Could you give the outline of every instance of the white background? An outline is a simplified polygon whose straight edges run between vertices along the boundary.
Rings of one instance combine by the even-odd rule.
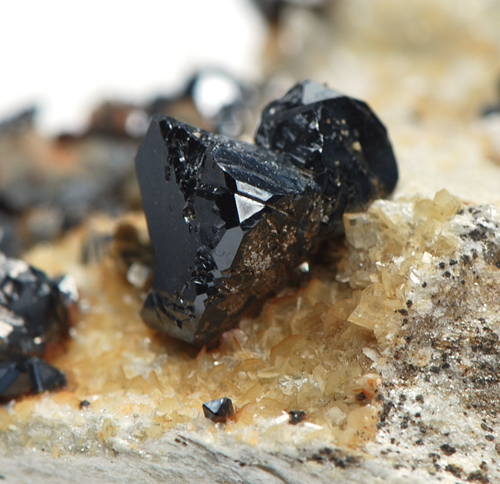
[[[104,99],[119,99],[139,102],[179,88],[194,69],[201,66],[218,66],[246,79],[258,79],[260,59],[266,28],[263,20],[249,0],[143,0],[139,2],[112,0],[88,0],[84,2],[73,2],[65,0],[42,0],[15,1],[1,0],[0,5],[0,121],[23,107],[35,104],[40,108],[38,119],[39,126],[45,134],[81,130],[93,107]]]

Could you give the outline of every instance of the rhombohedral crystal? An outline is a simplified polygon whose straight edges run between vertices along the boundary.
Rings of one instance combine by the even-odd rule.
[[[365,208],[372,199],[391,193],[397,181],[397,166],[385,128],[366,104],[314,83],[306,81],[295,86],[283,97],[273,102],[264,110],[254,145],[212,134],[165,116],[154,116],[137,155],[136,165],[149,232],[156,255],[156,266],[152,289],[149,293],[142,311],[143,320],[153,328],[195,345],[215,346],[222,333],[234,327],[240,316],[252,306],[256,306],[285,283],[290,274],[315,250],[322,239],[341,231],[343,212]]]

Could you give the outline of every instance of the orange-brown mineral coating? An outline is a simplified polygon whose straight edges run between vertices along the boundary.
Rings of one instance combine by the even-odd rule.
[[[81,245],[80,237],[71,237],[56,246],[40,247],[29,255],[30,262],[51,270],[75,273],[81,292],[81,318],[72,331],[72,338],[65,353],[58,356],[52,363],[68,375],[68,388],[64,391],[18,401],[10,412],[0,412],[0,440],[10,441],[10,445],[46,445],[45,439],[51,439],[37,429],[44,426],[44,405],[57,405],[59,420],[67,414],[71,422],[64,435],[72,435],[92,454],[102,452],[118,435],[122,424],[126,427],[137,415],[137,424],[127,438],[137,443],[161,437],[165,431],[182,426],[190,430],[198,425],[203,403],[221,397],[232,398],[237,413],[220,431],[240,434],[243,440],[253,445],[259,440],[286,438],[274,435],[288,430],[288,412],[298,410],[306,412],[307,421],[295,427],[303,442],[317,438],[336,441],[340,445],[356,446],[375,436],[378,410],[377,396],[378,377],[370,371],[371,361],[364,353],[366,347],[375,348],[374,333],[345,321],[357,303],[356,295],[347,285],[324,279],[313,279],[306,288],[297,292],[289,291],[268,302],[257,319],[244,319],[239,328],[226,333],[216,350],[198,349],[167,336],[159,335],[143,324],[139,316],[142,292],[125,281],[121,266],[111,259],[105,259],[97,266],[83,267],[77,263]],[[248,428],[267,428],[270,420],[283,417],[287,422],[260,436]],[[65,447],[65,439],[60,439],[54,454],[78,452],[79,446]],[[92,404],[80,411],[80,403],[84,399]],[[211,426],[205,430],[210,433],[218,430]]]

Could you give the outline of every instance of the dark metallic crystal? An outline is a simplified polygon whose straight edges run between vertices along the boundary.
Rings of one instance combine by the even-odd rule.
[[[266,109],[256,137],[257,146],[215,135],[164,116],[153,117],[136,159],[137,171],[151,239],[156,255],[156,267],[153,285],[142,311],[143,320],[151,327],[198,346],[215,346],[223,332],[234,327],[242,313],[277,290],[326,235],[340,231],[343,212],[363,207],[372,199],[393,189],[397,178],[397,168],[385,129],[365,104],[351,99],[313,83],[303,82]]]
[[[66,385],[66,379],[63,373],[49,364],[35,357],[15,362],[15,361],[0,364],[0,400],[8,400],[29,393],[39,393],[60,388]]]
[[[144,305],[142,316],[151,327],[199,346],[216,344],[221,334],[234,326],[238,316],[256,301],[266,296],[285,280],[289,271],[314,247],[323,214],[322,200],[318,187],[310,177],[306,176],[284,156],[248,144],[219,137],[165,117],[155,117],[152,122],[137,158],[138,173],[151,239],[156,252],[156,266],[153,287]]]
[[[254,138],[258,145],[281,152],[286,152],[297,166],[311,171],[327,202],[326,215],[328,219],[322,229],[322,235],[329,231],[337,231],[341,226],[342,216],[345,211],[365,206],[376,197],[390,194],[396,185],[398,174],[396,162],[386,129],[367,104],[310,81],[304,81],[295,86],[283,97],[269,104],[263,111],[261,123]]]
[[[295,425],[302,422],[307,419],[306,418],[306,413],[303,411],[289,411],[289,422],[291,425]]]
[[[49,278],[42,272],[19,260],[7,258],[0,252],[0,400],[10,399],[25,393],[36,393],[57,388],[65,385],[65,377],[60,371],[38,358],[42,357],[47,343],[58,341],[67,334],[68,326],[68,306],[76,302],[76,291],[72,282],[67,277],[57,280]]]
[[[209,419],[215,422],[220,423],[224,423],[228,418],[234,414],[234,410],[232,400],[228,398],[221,398],[203,404],[203,408],[204,416]]]

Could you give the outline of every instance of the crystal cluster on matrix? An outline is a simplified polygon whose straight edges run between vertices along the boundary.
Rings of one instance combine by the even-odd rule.
[[[43,357],[46,344],[60,340],[67,334],[69,322],[68,306],[76,303],[77,293],[71,278],[65,277],[58,280],[51,279],[42,272],[20,260],[9,258],[0,252],[0,400],[7,400],[28,393],[37,393],[62,387],[66,384],[66,378],[61,372],[39,358]]]
[[[212,134],[164,116],[154,117],[137,155],[136,165],[149,232],[157,256],[153,285],[142,310],[143,320],[153,328],[198,346],[216,346],[223,332],[233,328],[244,311],[257,306],[287,280],[291,271],[304,261],[325,237],[342,231],[342,213],[366,207],[372,199],[391,193],[397,181],[397,166],[385,128],[366,104],[309,81],[294,86],[284,97],[273,102],[264,110],[254,145]]]
[[[378,343],[378,351],[371,355],[382,378],[381,395],[383,403],[379,426],[378,447],[375,451],[392,452],[392,447],[400,449],[396,458],[401,463],[418,461],[420,466],[470,481],[496,482],[500,477],[497,470],[498,446],[495,441],[498,430],[500,353],[497,346],[500,335],[498,292],[500,276],[500,217],[493,206],[467,206],[443,189],[432,199],[417,199],[410,201],[376,201],[366,213],[345,215],[346,237],[350,247],[338,279],[349,283],[358,302],[347,320],[355,325],[373,331]]]

